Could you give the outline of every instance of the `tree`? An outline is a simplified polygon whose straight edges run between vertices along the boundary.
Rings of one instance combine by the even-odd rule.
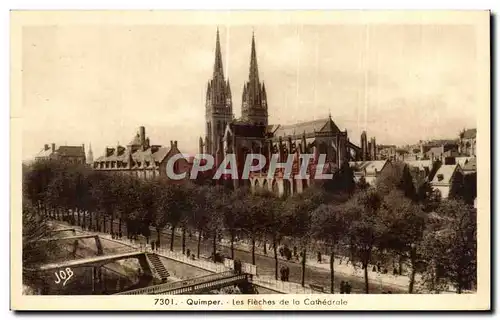
[[[211,219],[215,211],[214,203],[216,198],[215,187],[205,186],[194,187],[192,195],[194,206],[189,217],[189,222],[198,232],[197,257],[199,259],[200,251],[201,239],[204,232],[208,230],[210,225]]]
[[[183,224],[185,219],[187,219],[187,211],[189,204],[188,205],[189,198],[188,200],[189,195],[187,190],[184,185],[181,184],[165,183],[161,191],[163,199],[161,202],[163,209],[166,214],[166,219],[171,227],[171,232],[170,249],[172,252],[174,247],[175,231],[179,225]]]
[[[418,203],[422,204],[422,209],[426,212],[430,212],[435,211],[438,207],[441,200],[440,193],[436,192],[428,181],[426,181],[420,185],[417,191],[416,199]]]
[[[275,263],[275,279],[278,280],[278,244],[282,237],[284,233],[284,227],[283,210],[284,202],[279,198],[277,198],[272,192],[261,190],[263,191],[256,192],[255,196],[260,197],[263,214],[263,222],[265,233],[271,235],[273,246],[274,255]]]
[[[229,191],[223,186],[217,185],[218,186],[212,187],[211,192],[207,194],[208,198],[205,200],[213,200],[213,210],[209,216],[208,222],[206,226],[207,232],[212,237],[213,251],[212,255],[214,262],[216,262],[217,250],[217,238],[222,232],[224,228],[224,222],[223,211],[222,206],[224,206],[226,202],[224,198]],[[213,192],[213,194],[210,193]]]
[[[335,246],[339,245],[346,229],[347,225],[344,216],[344,211],[342,206],[338,206],[322,204],[312,213],[312,233],[316,239],[321,239],[330,245],[330,249],[330,291],[333,295],[334,292],[334,272]]]
[[[234,259],[234,242],[237,234],[241,229],[243,227],[242,222],[242,218],[247,214],[248,208],[248,190],[241,188],[242,189],[237,189],[230,194],[224,193],[221,195],[220,202],[218,208],[222,214],[223,219],[225,228],[229,233],[230,238],[231,254],[231,259],[235,260]]]
[[[312,213],[321,203],[325,203],[329,196],[320,188],[312,187],[307,189],[302,193],[292,196],[287,202],[285,206],[286,216],[286,230],[287,234],[299,240],[302,251],[302,278],[301,282],[302,286],[305,286],[305,274],[307,251],[307,246],[311,239],[311,219]]]
[[[382,205],[382,198],[374,189],[370,189],[364,192],[358,194],[345,204],[345,214],[347,221],[348,227],[346,231],[351,252],[353,258],[360,261],[364,270],[365,286],[365,292],[369,294],[368,265],[371,259],[371,255],[373,250],[376,246],[382,235],[386,232],[386,228],[383,224],[380,218],[380,209]]]
[[[423,259],[422,254],[422,243],[425,226],[425,215],[421,208],[406,197],[402,191],[394,190],[385,197],[381,212],[381,218],[387,229],[385,233],[381,234],[381,238],[379,242],[379,249],[388,249],[397,254],[401,258],[409,260],[411,265],[409,288],[409,293],[413,293],[416,273],[421,269]]]
[[[38,241],[44,238],[48,238],[53,228],[48,223],[48,217],[43,215],[34,207],[26,201],[23,201],[22,218],[22,259],[23,283],[31,284],[31,283],[35,284],[42,280],[39,274],[35,271],[40,265],[48,262],[51,256],[61,250],[55,241]]]
[[[416,200],[416,192],[414,183],[408,165],[403,162],[395,161],[384,170],[381,175],[376,181],[376,187],[378,191],[381,195],[386,195],[390,193],[393,189],[398,189],[404,192],[405,196],[412,200]]]
[[[459,200],[448,199],[442,202],[437,212],[442,218],[438,226],[434,225],[432,230],[427,233],[424,239],[425,250],[430,269],[428,273],[427,281],[433,290],[437,284],[444,282],[450,283],[454,285],[458,293],[462,293],[464,289],[471,289],[476,286],[477,278],[477,211],[472,207]]]

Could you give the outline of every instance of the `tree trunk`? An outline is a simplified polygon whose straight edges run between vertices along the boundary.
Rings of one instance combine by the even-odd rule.
[[[114,215],[113,215],[110,220],[109,231],[110,229],[110,234],[114,233]]]
[[[403,260],[401,255],[399,256],[398,265],[398,271],[399,275],[402,275],[402,264]]]
[[[278,258],[276,238],[275,240],[274,238],[273,243],[274,256],[275,262],[275,279],[278,280]]]
[[[182,254],[185,254],[186,241],[185,236],[186,238],[186,229],[187,228],[183,227],[182,232]]]
[[[199,259],[200,255],[201,238],[202,236],[202,229],[200,228],[198,232],[198,236],[197,251],[197,259]]]
[[[118,233],[121,233],[122,231],[122,221],[123,223],[121,216],[121,214],[118,220],[120,221],[118,221],[119,223],[118,229]]]
[[[264,255],[267,255],[267,240],[265,236],[264,235],[263,246],[264,244],[264,248],[263,252],[264,250]]]
[[[367,262],[363,262],[364,270],[365,289],[365,293],[368,294],[369,294],[369,287],[368,270],[368,264]]]
[[[411,263],[411,267],[412,269],[410,275],[409,292],[410,294],[413,293],[415,281],[416,271],[416,254],[415,249],[412,249],[410,255]]]
[[[252,240],[251,238],[252,242],[252,263],[253,265],[257,264],[255,262],[255,237],[256,236],[252,235]]]
[[[234,244],[235,236],[233,232],[231,232],[231,259],[234,260]]]
[[[171,237],[170,242],[170,251],[173,251],[174,247],[175,231],[176,225],[172,225]]]
[[[302,264],[302,276],[301,283],[302,287],[305,287],[305,278],[306,260],[306,250],[304,247],[303,251]]]
[[[102,224],[103,228],[102,232],[105,233],[106,233],[106,217],[104,214],[103,218],[103,222]]]
[[[213,261],[216,262],[216,253],[217,245],[216,247],[217,241],[217,233],[218,232],[214,231],[213,240]]]
[[[334,294],[334,250],[333,246],[332,246],[330,258],[330,282],[331,290],[330,288],[331,294]]]

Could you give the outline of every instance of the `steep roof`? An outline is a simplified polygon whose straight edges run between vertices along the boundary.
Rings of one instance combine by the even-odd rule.
[[[80,146],[60,146],[56,151],[57,154],[61,156],[80,157],[85,157],[84,147]]]
[[[468,160],[463,167],[463,170],[468,171],[476,171],[477,169],[477,164],[476,159],[475,157]]]
[[[283,136],[281,137],[302,135],[304,132],[308,134],[320,131],[325,132],[331,132],[335,134],[341,131],[331,118],[323,118],[320,119],[288,125],[280,125],[276,131],[274,136]]]
[[[46,150],[45,149],[45,148],[41,150],[35,157],[43,158],[47,158],[51,156],[52,152],[52,150],[50,148]]]
[[[434,176],[432,182],[432,184],[450,184],[455,173],[460,166],[458,164],[455,164],[451,165],[441,165],[440,167]]]
[[[464,131],[463,134],[463,139],[472,139],[476,138],[477,130],[477,129],[473,128],[475,129],[469,129]]]
[[[128,149],[118,154],[116,149],[113,149],[113,153],[108,155],[102,156],[95,160],[95,162],[110,161],[119,161],[124,162],[128,164],[130,157],[135,162],[141,162],[141,166],[145,162],[150,162],[150,166],[154,165],[154,162],[162,162],[168,154],[171,149],[164,147],[158,146],[154,146],[145,150],[139,149],[134,152]]]
[[[419,170],[425,170],[425,168],[431,169],[432,167],[432,161],[430,160],[405,160],[404,162],[410,166],[413,167],[419,168]]]
[[[376,160],[374,161],[365,161],[349,162],[349,166],[354,169],[355,173],[357,171],[366,171],[366,173],[372,173],[374,174],[381,171],[385,167],[388,162],[387,160]]]

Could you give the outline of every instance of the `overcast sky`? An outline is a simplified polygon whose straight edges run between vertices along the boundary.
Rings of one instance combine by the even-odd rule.
[[[455,137],[462,128],[476,127],[477,87],[478,79],[475,31],[474,26],[428,25],[267,25],[219,25],[225,74],[230,79],[234,113],[240,117],[242,86],[248,75],[252,30],[255,34],[260,79],[266,83],[270,124],[287,124],[331,116],[341,129],[347,129],[352,142],[359,144],[361,130],[367,130],[369,137],[375,136],[379,144],[401,144],[414,143],[421,139]],[[197,152],[199,135],[204,135],[205,98],[207,82],[211,76],[214,62],[216,25],[130,25],[33,26],[24,27],[22,40],[23,159],[31,158],[47,143],[78,145],[91,143],[95,159],[102,154],[105,146],[127,145],[140,125],[144,125],[152,144],[169,145],[169,140],[177,140],[181,151],[189,153]]]

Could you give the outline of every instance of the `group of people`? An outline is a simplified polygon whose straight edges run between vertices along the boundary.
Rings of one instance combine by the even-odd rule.
[[[122,239],[122,232],[116,233],[113,232],[111,233],[112,239]]]
[[[343,294],[350,294],[352,289],[352,288],[351,284],[347,281],[341,281],[340,286],[340,293]]]

